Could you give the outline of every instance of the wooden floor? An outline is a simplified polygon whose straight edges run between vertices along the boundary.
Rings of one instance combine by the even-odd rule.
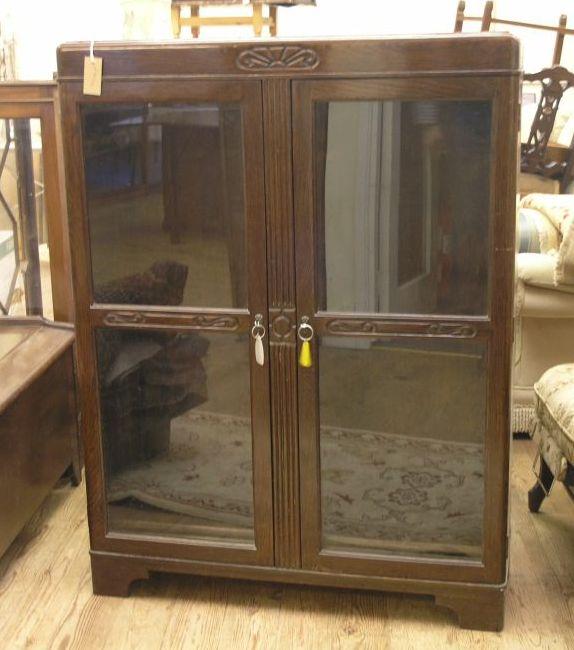
[[[65,487],[56,490],[0,562],[0,648],[80,649],[233,648],[292,649],[323,648],[517,648],[574,648],[574,505],[558,485],[538,516],[527,513],[526,493],[532,482],[531,465],[534,449],[531,441],[515,441],[513,449],[511,571],[505,631],[499,634],[459,630],[451,613],[435,607],[429,599],[370,593],[328,590],[173,576],[158,576],[149,582],[136,584],[129,599],[94,597],[91,592],[84,490]]]

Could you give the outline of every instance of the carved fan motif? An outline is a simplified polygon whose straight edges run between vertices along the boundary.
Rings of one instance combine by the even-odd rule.
[[[244,51],[237,57],[237,66],[243,70],[262,69],[286,68],[293,69],[313,69],[319,64],[319,58],[316,52],[309,48],[302,48],[298,46],[278,46],[276,47],[255,47]]]

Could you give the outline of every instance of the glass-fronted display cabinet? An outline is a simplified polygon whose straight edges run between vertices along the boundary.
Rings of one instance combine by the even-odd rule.
[[[517,46],[510,36],[486,36],[241,45],[99,46],[105,69],[101,96],[82,95],[81,76],[87,45],[62,46],[59,56],[75,277],[80,381],[87,462],[94,590],[99,593],[126,594],[131,582],[157,570],[423,593],[456,610],[463,626],[500,628],[507,557],[508,430],[518,89]]]
[[[61,141],[59,137],[57,86],[55,82],[20,82],[0,82],[0,317],[42,316],[47,319],[72,322],[73,318],[73,305],[69,250],[64,196],[63,165],[61,158]]]

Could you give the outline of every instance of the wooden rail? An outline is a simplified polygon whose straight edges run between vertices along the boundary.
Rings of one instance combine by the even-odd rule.
[[[498,18],[493,16],[493,4],[492,0],[486,2],[482,16],[466,16],[465,13],[466,4],[464,0],[460,0],[457,9],[454,32],[462,32],[464,21],[477,22],[481,22],[481,31],[489,31],[491,25],[501,25],[555,32],[556,38],[552,64],[557,65],[560,63],[562,54],[564,39],[566,35],[574,35],[574,29],[567,27],[567,14],[560,15],[558,26],[544,24],[527,22],[523,21]]]

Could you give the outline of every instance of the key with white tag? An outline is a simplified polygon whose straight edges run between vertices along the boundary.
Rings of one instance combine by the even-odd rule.
[[[261,335],[257,335],[255,341],[255,353],[256,361],[260,366],[264,366],[264,349]]]
[[[263,339],[266,333],[263,323],[263,318],[261,314],[256,314],[254,324],[251,331],[252,337],[255,342],[255,359],[258,365],[263,366],[265,361]]]

